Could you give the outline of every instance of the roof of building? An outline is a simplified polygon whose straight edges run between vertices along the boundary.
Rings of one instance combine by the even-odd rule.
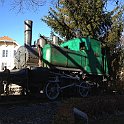
[[[0,37],[0,41],[15,41],[13,39],[7,36],[2,36],[4,37]]]
[[[19,45],[15,40],[7,36],[2,36],[4,37],[0,37],[0,42],[3,43],[4,42],[9,43],[13,43],[17,45]]]

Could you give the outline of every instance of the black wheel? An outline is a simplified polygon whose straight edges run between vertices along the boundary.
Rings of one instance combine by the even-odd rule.
[[[54,82],[55,83],[51,82],[53,83],[47,83],[46,87],[45,88],[45,95],[46,95],[48,99],[53,100],[57,99],[58,95],[59,97],[60,89],[59,84]]]
[[[79,87],[79,93],[81,97],[85,97],[88,96],[90,88],[90,85],[88,83],[82,82]]]

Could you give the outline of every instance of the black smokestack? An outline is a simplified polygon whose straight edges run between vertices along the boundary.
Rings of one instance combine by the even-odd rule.
[[[30,46],[31,46],[32,38],[32,27],[33,21],[29,20],[25,20],[27,21],[24,21],[24,44]]]

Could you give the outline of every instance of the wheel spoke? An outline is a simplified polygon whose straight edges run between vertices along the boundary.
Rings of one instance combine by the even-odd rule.
[[[79,92],[80,96],[85,97],[89,94],[89,88],[90,90],[89,84],[88,84],[84,82],[82,82],[79,87]]]
[[[59,84],[57,83],[47,83],[45,90],[46,95],[48,99],[53,100],[57,98],[59,94]]]

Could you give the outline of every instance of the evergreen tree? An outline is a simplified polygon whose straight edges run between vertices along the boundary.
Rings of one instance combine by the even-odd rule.
[[[123,54],[124,50],[121,48],[120,39],[121,41],[122,32],[124,28],[124,16],[123,18],[124,14],[123,16],[124,12],[124,6],[119,7],[118,5],[111,13],[112,13],[112,24],[110,30],[108,30],[105,40],[106,44],[110,47],[111,55],[111,66],[113,78],[114,80],[118,79],[117,80],[121,79],[119,75],[121,75],[121,71],[123,67],[124,69],[124,62],[123,64],[124,59]],[[124,80],[124,77],[123,78]]]
[[[123,16],[124,12],[124,5],[119,6],[117,5],[112,11],[108,12],[105,8],[107,0],[61,0],[59,4],[55,9],[50,8],[50,10],[47,16],[45,16],[42,20],[49,26],[54,30],[54,32],[60,35],[60,37],[66,37],[67,40],[76,37],[76,32],[80,33],[80,36],[88,36],[99,39],[103,42],[104,42],[105,46],[109,46],[110,47],[111,55],[111,75],[114,80],[117,80],[119,76],[121,73],[122,67],[124,68],[124,66],[122,66],[122,61],[124,61],[123,52],[124,51],[119,48],[117,50],[117,45],[120,41],[121,34],[124,28],[124,20]]]
[[[76,36],[77,29],[79,31],[82,36],[90,36],[96,38],[100,38],[104,36],[106,31],[111,28],[111,13],[106,13],[105,9],[104,11],[105,4],[106,3],[101,0],[65,0],[60,2],[59,6],[55,7],[57,8],[55,9],[50,8],[50,10],[48,16],[45,16],[42,20],[46,23],[58,34],[62,37],[67,37],[65,38],[70,39]]]
[[[105,41],[108,45],[109,47],[110,45],[112,52],[114,50],[118,42],[119,43],[120,42],[120,38],[121,38],[124,27],[124,4],[123,6],[119,7],[121,6],[117,6],[114,10],[111,11],[111,19],[112,23],[111,27],[106,33]]]

